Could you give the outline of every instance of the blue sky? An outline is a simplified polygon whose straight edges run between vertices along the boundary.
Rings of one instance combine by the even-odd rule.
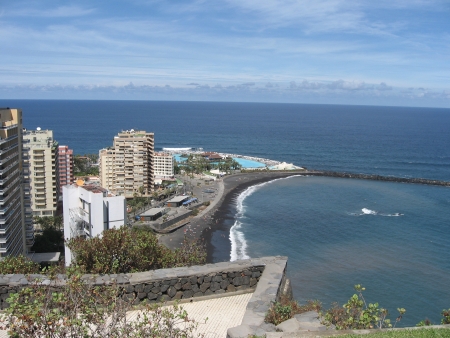
[[[450,0],[260,0],[160,1],[156,0],[102,1],[28,1],[17,0],[0,2],[0,98],[192,100],[320,103],[450,107]]]

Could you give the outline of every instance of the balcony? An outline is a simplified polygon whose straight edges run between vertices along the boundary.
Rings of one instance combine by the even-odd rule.
[[[16,134],[5,138],[0,139],[0,145],[6,143],[6,142],[14,140],[18,138],[18,135]],[[12,125],[14,126],[6,127],[2,127],[2,131],[3,130],[7,129],[6,130],[14,128],[17,128],[17,125]]]

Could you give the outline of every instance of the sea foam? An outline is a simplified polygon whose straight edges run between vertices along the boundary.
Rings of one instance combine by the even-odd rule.
[[[287,179],[293,177],[305,177],[300,175],[295,175],[287,177],[279,178],[251,186],[246,189],[238,195],[235,201],[236,205],[236,220],[231,228],[229,237],[231,244],[230,261],[251,258],[247,253],[247,242],[244,234],[241,230],[244,224],[242,220],[245,218],[245,207],[244,203],[245,199],[264,186],[270,184],[279,180]]]
[[[362,208],[361,211],[361,213],[348,213],[349,215],[356,216],[371,215],[375,215],[387,217],[397,217],[402,216],[405,214],[399,213],[393,213],[391,214],[381,213],[377,211],[366,208]]]

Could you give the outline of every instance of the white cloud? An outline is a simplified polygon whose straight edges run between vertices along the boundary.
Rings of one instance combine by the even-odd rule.
[[[56,8],[49,8],[45,9],[41,8],[29,8],[17,10],[13,10],[12,12],[6,14],[13,16],[38,17],[57,18],[72,17],[76,17],[89,15],[96,11],[94,8],[84,8],[77,6],[61,6]]]

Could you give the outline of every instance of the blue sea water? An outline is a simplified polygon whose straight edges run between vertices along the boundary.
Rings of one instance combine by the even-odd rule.
[[[450,189],[442,187],[321,177],[292,177],[254,187],[236,197],[236,205],[229,206],[232,252],[216,252],[215,259],[270,255],[289,255],[288,273],[293,282],[295,297],[301,300],[317,298],[329,305],[333,301],[343,302],[352,295],[354,283],[367,286],[367,301],[377,301],[394,314],[397,307],[405,307],[407,312],[401,325],[413,325],[427,316],[437,324],[441,309],[450,307],[450,269],[449,248]],[[450,181],[450,109],[359,106],[246,103],[119,101],[80,101],[0,100],[0,106],[23,108],[24,127],[53,129],[55,138],[61,143],[69,145],[77,154],[94,153],[103,147],[111,146],[114,135],[122,129],[142,129],[155,132],[156,149],[166,147],[201,147],[205,150],[247,155],[283,161],[310,168],[405,177],[417,177]],[[213,236],[213,243],[224,242],[218,231]]]
[[[285,255],[289,257],[288,267],[296,298],[300,300],[319,299],[328,307],[335,301],[344,304],[353,293],[353,285],[362,284],[367,288],[366,299],[389,309],[395,319],[396,307],[407,308],[407,314],[400,325],[413,326],[426,317],[438,324],[441,309],[450,308],[450,260],[448,256],[450,249],[449,221],[450,215],[450,189],[442,187],[322,177],[293,177],[277,180],[251,187],[237,198],[237,217],[231,227],[232,259],[273,255]]]

